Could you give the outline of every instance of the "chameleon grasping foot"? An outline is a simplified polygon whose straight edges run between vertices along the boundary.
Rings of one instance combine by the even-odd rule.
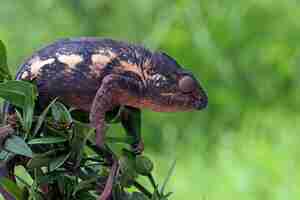
[[[127,76],[117,75],[107,75],[102,81],[101,87],[98,90],[92,104],[90,115],[90,121],[92,126],[96,128],[96,145],[100,148],[104,149],[106,123],[105,122],[105,113],[111,110],[116,106],[119,106],[121,102],[129,105],[135,103],[132,99],[135,101],[137,101],[142,86],[140,85],[138,81],[133,78]],[[99,200],[104,200],[108,199],[111,194],[113,185],[113,180],[118,168],[118,161],[113,157],[113,164],[107,181],[103,192],[99,198]],[[128,118],[125,118],[123,113],[123,118],[122,122],[126,130],[132,131],[134,135],[140,134],[133,128],[133,124],[129,123],[133,120],[128,116]],[[137,112],[138,124],[140,123],[140,111],[132,108],[126,108],[123,112]],[[132,92],[128,91],[133,88],[136,88]],[[127,121],[129,124],[125,125]],[[139,124],[138,132],[140,128]],[[132,98],[134,94],[134,98]]]

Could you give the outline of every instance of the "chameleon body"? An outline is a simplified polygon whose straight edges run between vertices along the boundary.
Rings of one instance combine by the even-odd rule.
[[[161,52],[153,52],[143,47],[109,39],[89,38],[77,38],[60,40],[43,48],[35,53],[22,64],[16,76],[16,80],[27,80],[35,82],[39,91],[38,104],[41,107],[45,107],[53,99],[58,97],[60,101],[69,106],[84,111],[89,112],[89,119],[91,124],[96,130],[96,144],[101,147],[104,145],[105,125],[105,113],[119,106],[125,106],[126,108],[121,114],[121,121],[127,133],[133,135],[136,141],[132,148],[137,152],[141,152],[143,149],[142,141],[140,135],[140,128],[133,127],[132,123],[133,117],[132,113],[139,116],[140,110],[145,108],[161,112],[169,112],[199,110],[205,108],[207,104],[207,96],[197,80],[191,73],[184,69],[172,58],[166,54]]]
[[[16,76],[16,80],[27,80],[36,82],[39,93],[39,99],[38,104],[42,107],[46,106],[54,98],[59,97],[59,100],[67,105],[90,113],[90,122],[97,132],[97,143],[100,147],[104,143],[105,121],[105,113],[120,105],[128,107],[127,112],[123,114],[125,129],[131,129],[131,127],[126,127],[126,119],[130,121],[130,112],[140,112],[140,109],[147,108],[155,111],[168,112],[198,110],[204,108],[207,104],[207,96],[197,80],[191,73],[185,70],[172,58],[165,53],[157,52],[152,52],[143,47],[109,39],[87,38],[80,38],[76,39],[68,39],[60,40],[36,52],[22,64]],[[137,136],[141,133],[132,133]]]

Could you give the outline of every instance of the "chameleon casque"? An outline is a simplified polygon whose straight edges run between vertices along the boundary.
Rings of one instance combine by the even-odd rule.
[[[161,52],[152,52],[144,47],[110,39],[88,38],[62,39],[43,48],[35,53],[22,64],[16,76],[16,80],[27,80],[35,82],[39,91],[38,105],[44,107],[50,103],[50,101],[57,97],[66,105],[89,113],[90,125],[96,129],[96,143],[99,147],[103,147],[106,127],[105,114],[118,106],[125,106],[126,108],[121,115],[121,122],[127,133],[135,137],[135,142],[132,146],[134,152],[139,153],[143,152],[143,143],[140,134],[140,130],[135,129],[131,124],[132,116],[132,112],[140,116],[141,110],[145,108],[160,112],[170,112],[199,110],[205,108],[207,104],[207,96],[197,80],[190,72],[184,69],[172,58],[166,54]],[[108,182],[106,187],[100,198],[104,200],[108,198],[111,187]]]

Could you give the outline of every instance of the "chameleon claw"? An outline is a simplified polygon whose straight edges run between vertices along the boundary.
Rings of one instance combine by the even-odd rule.
[[[144,149],[144,143],[141,139],[137,144],[132,145],[132,150],[135,155],[139,155],[143,153]]]

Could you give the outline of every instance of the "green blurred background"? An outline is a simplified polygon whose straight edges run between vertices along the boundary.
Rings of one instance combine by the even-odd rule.
[[[173,200],[194,199],[241,199],[245,200],[262,199],[300,199],[300,134],[299,96],[300,30],[300,2],[295,0],[250,0],[246,1],[232,0],[117,0],[64,0],[33,0],[29,1],[19,0],[1,1],[0,10],[0,37],[8,47],[9,65],[14,73],[19,64],[34,51],[60,38],[84,36],[92,36],[107,37],[142,44],[154,50],[159,49],[167,52],[195,74],[201,81],[209,95],[209,107],[201,112],[168,114],[143,111],[143,133],[145,141],[146,153],[152,157],[155,162],[155,173],[160,183],[166,175],[171,162],[175,157],[177,161],[175,173],[168,186],[168,190],[173,191]],[[110,128],[110,134],[123,131],[117,126]]]

